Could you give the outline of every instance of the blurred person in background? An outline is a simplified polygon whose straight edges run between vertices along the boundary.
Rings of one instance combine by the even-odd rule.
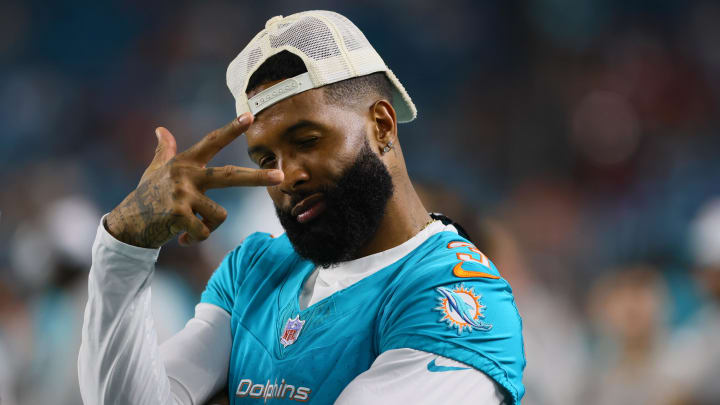
[[[76,359],[80,344],[80,331],[82,327],[82,311],[87,298],[86,272],[90,264],[91,236],[101,215],[96,207],[83,196],[71,195],[56,195],[54,201],[49,201],[43,212],[22,222],[10,241],[10,250],[13,273],[23,288],[23,293],[13,292],[4,297],[5,305],[1,305],[9,314],[4,319],[16,319],[0,326],[0,345],[4,346],[8,361],[0,363],[0,376],[6,376],[4,388],[9,391],[8,404],[15,396],[20,404],[52,404],[74,405],[82,401],[78,387]],[[152,311],[157,320],[158,340],[163,341],[181,329],[191,313],[193,301],[183,282],[169,276],[166,270],[160,266],[157,276]]]
[[[3,403],[10,405],[18,405],[17,401],[18,375],[23,366],[24,358],[14,351],[18,349],[19,345],[16,340],[21,337],[25,338],[28,336],[14,336],[16,331],[23,331],[27,329],[15,324],[18,319],[22,322],[26,320],[25,309],[22,304],[16,293],[10,289],[9,284],[4,280],[0,279],[0,318],[3,322],[0,325],[0,397]]]
[[[524,383],[528,390],[522,402],[526,405],[570,405],[584,403],[583,387],[589,368],[586,325],[572,301],[573,296],[555,287],[549,277],[544,277],[534,266],[527,253],[530,249],[522,247],[521,238],[517,238],[506,218],[501,213],[482,219],[481,228],[485,230],[486,249],[488,253],[503,270],[503,276],[511,283],[518,307],[522,314],[525,348],[525,354],[529,365],[524,375]]]
[[[54,201],[50,201],[43,211],[21,223],[12,238],[10,246],[12,267],[24,288],[27,322],[14,325],[18,328],[11,333],[25,337],[14,342],[14,353],[23,353],[22,366],[14,370],[17,380],[17,395],[21,403],[50,403],[71,404],[79,400],[79,390],[71,386],[76,382],[72,375],[72,357],[79,347],[77,343],[79,335],[74,328],[82,324],[82,307],[86,289],[83,282],[89,257],[84,250],[93,243],[84,235],[88,230],[87,225],[95,221],[99,214],[93,204],[83,197],[75,195],[58,195]]]
[[[665,280],[656,268],[646,263],[614,269],[609,269],[594,285],[588,296],[588,312],[594,339],[590,363],[592,368],[584,385],[583,403],[591,405],[638,404],[676,405],[684,403],[677,380],[672,379],[672,369],[683,365],[672,364],[668,355],[668,310],[671,305]]]
[[[720,311],[720,197],[709,201],[700,209],[690,228],[690,249],[693,259],[692,277],[700,294],[700,308],[674,333],[669,350],[674,366],[673,377],[681,383],[679,388],[688,404],[697,405],[708,405],[720,403],[720,385],[717,380],[720,375]]]

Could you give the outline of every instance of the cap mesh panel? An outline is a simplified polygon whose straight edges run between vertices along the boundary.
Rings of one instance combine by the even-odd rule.
[[[295,47],[313,59],[318,60],[340,55],[340,51],[336,44],[331,31],[322,21],[315,18],[307,17],[298,21],[279,35],[270,35],[270,47],[277,48],[287,45]]]
[[[246,73],[249,73],[250,69],[252,69],[253,66],[259,62],[262,57],[262,52],[260,48],[255,48],[249,53],[248,57]]]

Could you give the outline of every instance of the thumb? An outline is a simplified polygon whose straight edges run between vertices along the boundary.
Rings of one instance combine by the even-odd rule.
[[[175,138],[170,131],[163,127],[159,127],[154,131],[158,140],[158,144],[155,152],[155,156],[150,166],[154,168],[163,165],[176,155],[177,149]]]
[[[163,166],[176,155],[177,148],[175,138],[170,132],[170,131],[163,127],[157,127],[155,132],[158,142],[153,160],[143,173],[140,182],[144,181],[148,174]]]

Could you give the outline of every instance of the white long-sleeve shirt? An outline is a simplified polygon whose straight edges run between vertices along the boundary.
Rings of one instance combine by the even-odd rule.
[[[232,342],[229,313],[213,304],[201,303],[196,306],[195,315],[181,331],[162,344],[158,344],[150,308],[152,276],[159,249],[146,249],[125,244],[113,238],[101,223],[93,247],[93,259],[89,277],[88,302],[85,311],[78,367],[81,394],[85,404],[175,404],[179,405],[202,404],[226,385]],[[437,403],[502,405],[503,392],[497,383],[478,370],[453,360],[430,353],[411,349],[394,349],[379,355],[369,369],[359,375],[345,388],[335,403],[341,405],[398,403],[408,401],[412,403]],[[306,307],[368,276],[401,258],[435,233],[455,228],[435,222],[408,241],[392,249],[325,269],[318,268],[306,282],[300,295],[300,304]]]

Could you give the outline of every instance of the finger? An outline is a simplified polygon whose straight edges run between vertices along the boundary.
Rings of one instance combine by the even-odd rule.
[[[189,238],[193,241],[202,241],[208,238],[211,232],[207,227],[196,215],[192,215],[185,216],[182,224],[185,229],[185,233],[181,235],[181,237],[186,234],[189,235],[185,238]]]
[[[178,237],[178,241],[180,245],[185,246],[189,246],[198,241],[189,235],[191,234],[184,232]],[[208,223],[205,219],[202,219],[201,223],[205,224],[208,229],[210,229],[210,225]]]
[[[188,232],[183,232],[179,235],[178,240],[179,244],[183,246],[189,246],[194,243],[208,238],[203,236],[198,237],[194,237]],[[219,226],[222,221],[219,223],[213,223],[212,222],[204,218],[200,222],[208,229],[210,233]]]
[[[284,180],[284,175],[281,170],[273,169],[268,170],[247,168],[237,166],[229,165],[221,167],[212,167],[195,170],[193,176],[197,185],[203,189],[223,188],[241,186],[272,186],[280,184]]]
[[[194,241],[190,238],[188,233],[184,232],[178,237],[178,243],[182,246],[190,246]]]
[[[175,156],[177,148],[174,136],[164,127],[159,127],[155,129],[155,134],[158,141],[156,148],[154,157],[150,164],[146,169],[141,177],[141,181],[151,172],[162,166]]]
[[[152,163],[156,163],[160,166],[163,165],[176,155],[177,151],[177,146],[175,138],[169,130],[163,127],[158,127],[155,131],[158,141],[158,145],[156,149],[155,156]]]
[[[218,152],[247,130],[254,118],[251,113],[245,113],[225,126],[210,133],[186,151],[180,154],[184,157],[198,162],[204,164],[208,163]]]
[[[202,194],[198,193],[196,197],[191,204],[192,209],[202,216],[202,223],[212,232],[227,219],[227,212],[224,208],[208,197]]]

